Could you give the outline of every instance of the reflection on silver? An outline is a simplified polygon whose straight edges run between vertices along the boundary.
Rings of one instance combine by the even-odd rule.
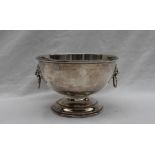
[[[66,112],[72,112],[72,110],[67,108],[64,108],[63,111]]]

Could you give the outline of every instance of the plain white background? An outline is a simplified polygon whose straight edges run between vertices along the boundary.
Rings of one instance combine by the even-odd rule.
[[[130,31],[112,30],[98,31],[88,30],[50,31],[21,31],[0,31],[0,68],[1,72],[0,77],[0,122],[3,123],[96,123],[94,124],[103,123],[155,123],[155,114],[154,93],[155,87],[154,83],[155,69],[154,67],[155,63],[154,59],[155,55],[155,31]],[[54,114],[51,110],[50,107],[56,100],[62,97],[62,96],[53,91],[48,89],[43,82],[40,90],[37,89],[37,80],[34,75],[37,64],[35,57],[42,54],[52,54],[54,53],[92,53],[111,54],[119,57],[118,66],[120,72],[118,84],[118,88],[114,89],[111,82],[106,88],[98,93],[93,95],[104,107],[104,112],[95,117],[79,119],[75,118],[71,119],[67,118],[63,118]]]
[[[40,155],[45,154],[74,154],[93,154],[97,152],[97,154],[105,154],[109,155],[116,154],[122,155],[127,154],[154,154],[154,125],[41,125],[1,125],[0,133],[1,135],[0,141],[1,147],[0,152],[5,155],[14,154],[34,154],[36,153]],[[117,29],[122,30],[134,29],[141,30],[149,29],[150,30],[155,28],[154,15],[154,0],[132,0],[128,1],[120,0],[116,1],[110,0],[109,1],[99,0],[94,1],[92,0],[82,0],[77,2],[69,0],[65,1],[57,0],[58,1],[49,0],[41,1],[37,0],[25,1],[14,0],[14,1],[6,0],[1,2],[0,16],[1,20],[0,27],[2,29],[21,29],[19,30],[28,29],[69,29],[108,29],[113,30]]]

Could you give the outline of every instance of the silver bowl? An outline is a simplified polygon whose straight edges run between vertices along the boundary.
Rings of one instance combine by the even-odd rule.
[[[52,110],[58,114],[62,116],[71,117],[85,117],[95,115],[102,111],[103,107],[102,105],[98,103],[95,99],[89,98],[88,96],[100,90],[106,86],[111,79],[113,79],[113,83],[114,87],[117,87],[117,77],[118,71],[116,61],[118,58],[115,56],[110,55],[94,54],[55,54],[51,55],[46,55],[38,56],[37,59],[39,62],[36,72],[36,75],[38,78],[39,89],[42,78],[46,82],[48,87],[53,89],[57,92],[66,96],[65,98],[59,99],[56,103],[52,105]]]

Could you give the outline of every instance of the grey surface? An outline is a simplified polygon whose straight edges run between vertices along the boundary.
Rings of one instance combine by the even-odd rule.
[[[0,31],[0,123],[155,123],[155,97],[154,95],[155,85],[155,31]],[[37,63],[35,57],[41,54],[64,53],[84,53],[95,53],[112,54],[116,55],[120,58],[118,64],[120,72],[119,88],[115,89],[112,86],[112,82],[103,90],[93,96],[101,103],[104,105],[104,112],[95,117],[79,119],[64,118],[56,115],[50,110],[50,106],[58,99],[62,96],[47,88],[43,82],[40,90],[37,89],[37,81],[34,74]]]

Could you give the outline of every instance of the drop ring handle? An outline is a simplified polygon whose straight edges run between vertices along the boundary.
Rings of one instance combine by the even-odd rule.
[[[117,77],[119,73],[117,65],[116,65],[114,70],[113,77],[113,84],[114,88],[116,88],[118,84],[118,78]]]
[[[38,88],[39,90],[41,85],[42,75],[41,70],[39,65],[38,63],[35,74],[38,79]]]

